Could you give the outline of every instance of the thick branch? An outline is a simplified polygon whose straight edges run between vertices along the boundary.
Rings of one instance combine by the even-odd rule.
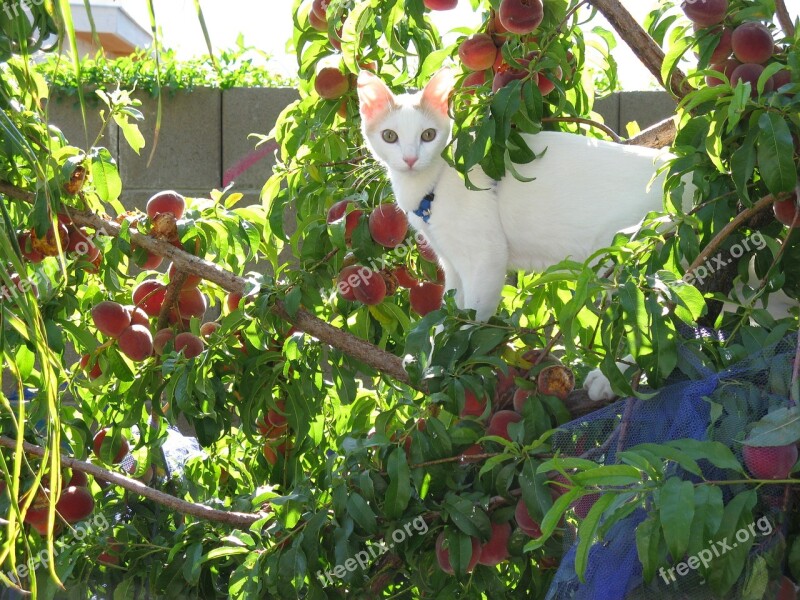
[[[674,69],[669,82],[663,82],[661,75],[661,70],[665,56],[663,51],[652,38],[622,5],[619,0],[588,0],[589,3],[599,10],[644,65],[655,77],[668,92],[678,99],[683,98],[691,89],[686,80],[686,75],[678,69]]]
[[[776,0],[775,2],[777,18],[787,38],[788,37],[793,37],[795,33],[795,27],[787,8],[784,0]]]
[[[390,353],[360,338],[327,323],[301,308],[290,317],[283,302],[278,299],[273,308],[275,314],[309,335],[392,378],[401,383],[412,385],[401,358]],[[129,229],[131,242],[151,253],[161,256],[174,262],[177,271],[193,274],[218,285],[227,291],[244,295],[251,285],[247,280],[228,271],[211,262],[192,255],[168,243]],[[120,225],[89,211],[71,211],[70,216],[76,225],[90,227],[100,234],[116,237],[120,234]],[[604,404],[591,401],[583,390],[575,390],[565,403],[569,411],[576,416],[588,413],[599,408]],[[33,196],[27,192],[0,182],[0,193],[29,202]],[[423,386],[412,386],[422,392],[426,391]]]
[[[649,127],[633,137],[624,142],[626,144],[654,148],[659,149],[670,145],[674,142],[677,132],[675,121],[675,117],[670,117]]]
[[[213,509],[204,505],[192,503],[151,488],[136,480],[83,461],[61,455],[61,465],[81,471],[100,479],[105,480],[181,513],[210,521],[224,523],[240,527],[247,527],[266,516],[261,513],[243,513]],[[26,454],[42,457],[45,455],[45,448],[24,442],[23,449]],[[0,436],[0,446],[12,449],[16,448],[17,441],[5,436]]]

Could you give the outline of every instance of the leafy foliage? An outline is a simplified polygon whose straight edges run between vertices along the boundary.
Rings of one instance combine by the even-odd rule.
[[[689,439],[637,445],[618,453],[614,464],[600,464],[625,423],[573,422],[562,400],[546,391],[539,377],[548,366],[569,366],[581,381],[589,368],[601,365],[618,393],[646,399],[634,380],[659,388],[672,379],[722,370],[797,329],[795,319],[776,320],[755,302],[781,289],[794,297],[800,284],[793,232],[772,219],[746,223],[723,241],[744,279],[752,256],[759,279],[732,296],[734,306],[710,318],[699,271],[686,269],[738,212],[764,195],[788,193],[797,180],[800,40],[775,33],[780,49],[774,64],[790,67],[792,81],[775,92],[752,94],[751,84],[703,86],[713,30],[694,33],[667,1],[648,23],[658,41],[668,40],[666,72],[697,47],[699,67],[689,73],[698,87],[682,100],[663,213],[650,215],[636,234],[621,234],[586,264],[565,261],[540,274],[518,274],[495,318],[479,325],[447,295],[441,308],[421,317],[412,310],[409,294],[400,288],[372,307],[337,294],[337,278],[344,264],[368,265],[391,281],[400,268],[418,281],[436,281],[438,269],[418,252],[411,234],[393,251],[373,242],[365,214],[354,214],[393,200],[384,176],[363,151],[354,89],[337,100],[323,100],[313,86],[319,66],[333,64],[349,82],[362,66],[375,70],[395,89],[420,86],[456,53],[457,43],[445,46],[422,1],[333,2],[326,10],[327,32],[309,24],[310,4],[295,3],[294,45],[297,55],[300,99],[285,110],[272,133],[282,161],[262,191],[262,206],[240,206],[238,195],[215,190],[206,198],[188,198],[186,212],[176,218],[173,244],[249,281],[253,292],[240,301],[207,280],[198,285],[219,318],[201,353],[190,359],[167,341],[162,353],[137,362],[99,333],[91,309],[103,300],[132,304],[131,292],[143,279],[169,280],[161,271],[137,268],[147,253],[133,243],[133,232],[150,233],[158,218],[125,211],[120,175],[107,149],[73,147],[45,118],[48,85],[31,63],[25,40],[68,19],[39,6],[0,39],[0,132],[2,283],[12,290],[14,273],[37,286],[4,297],[0,309],[0,349],[23,397],[25,389],[37,391],[27,402],[2,402],[0,432],[48,447],[47,461],[27,459],[20,448],[0,450],[4,487],[0,511],[9,522],[3,544],[9,570],[25,564],[33,574],[20,583],[43,597],[57,596],[56,577],[77,597],[346,597],[545,597],[568,541],[577,533],[573,569],[583,578],[596,550],[629,515],[641,516],[633,536],[645,580],[713,540],[727,539],[766,510],[762,487],[790,484],[748,476],[738,445],[770,449],[798,442],[792,355],[768,356],[757,371],[770,373],[768,385],[736,372],[707,394],[712,423],[705,442]],[[454,96],[455,140],[445,155],[466,177],[476,168],[494,177],[514,176],[515,165],[535,159],[518,133],[578,124],[552,122],[551,116],[591,117],[595,80],[616,84],[609,32],[585,28],[588,15],[575,0],[546,0],[544,19],[535,37],[508,34],[500,52],[507,64],[552,77],[555,91],[545,94],[527,77],[491,93],[490,82]],[[65,527],[56,559],[38,570],[33,558],[47,547],[54,556],[53,536],[38,534],[28,514],[40,486],[60,490],[59,454],[90,458],[92,435],[100,426],[126,433],[132,450],[127,472],[184,499],[227,510],[261,513],[253,526],[234,527],[173,512],[122,488],[90,480],[97,515],[107,516],[108,528],[93,528],[83,539]],[[178,66],[166,52],[157,78],[152,59],[84,62],[78,76],[66,73],[52,56],[43,68],[55,87],[97,87],[105,126],[114,121],[137,152],[144,147],[136,104],[120,81],[156,92],[207,83],[206,63]],[[782,511],[782,536],[770,549],[744,544],[702,573],[721,596],[738,584],[754,598],[781,572],[785,548],[791,575],[800,572],[795,522]],[[40,262],[29,260],[19,236],[44,236],[62,214],[77,220],[83,209],[118,214],[119,235],[84,231],[100,249],[99,263],[61,247]],[[303,310],[405,362],[409,385],[285,323],[278,307],[294,318]],[[533,538],[514,527],[505,561],[467,573],[474,538],[487,544],[496,524],[510,522],[520,501],[542,533]],[[180,420],[193,427],[203,451],[190,457],[172,479],[161,448],[172,444],[169,426]],[[257,78],[238,51],[215,57],[230,69],[217,80],[222,87]],[[515,405],[518,392],[529,393],[504,436],[486,434],[489,415]],[[768,4],[733,1],[731,23],[772,16]],[[732,332],[725,342],[709,336],[682,342],[680,333],[704,320]],[[436,566],[435,539],[443,532],[454,576]],[[178,315],[172,327],[200,335],[203,317]],[[695,207],[687,212],[678,200],[689,183],[695,187]],[[489,22],[500,1],[471,0]],[[327,210],[346,199],[348,217],[326,221]],[[116,543],[122,547],[117,565],[98,557]],[[624,375],[615,362],[629,352],[637,365]],[[602,65],[602,77],[586,71],[590,63]],[[88,357],[84,369],[69,350]]]

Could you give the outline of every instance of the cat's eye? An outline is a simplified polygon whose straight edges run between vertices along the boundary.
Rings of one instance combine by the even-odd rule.
[[[382,132],[382,137],[384,141],[391,144],[397,142],[398,136],[396,132],[392,130],[388,129]]]
[[[430,142],[434,140],[436,136],[436,130],[432,128],[428,128],[422,132],[421,137],[422,141],[426,142]]]

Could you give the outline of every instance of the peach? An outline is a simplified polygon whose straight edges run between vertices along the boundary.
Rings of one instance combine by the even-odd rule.
[[[190,359],[200,355],[204,349],[204,344],[202,339],[191,333],[187,332],[183,332],[176,335],[174,339],[174,348],[177,353],[183,351],[184,356]]]
[[[316,30],[322,32],[327,32],[328,29],[326,20],[319,17],[315,11],[310,11],[308,16],[311,27]]]
[[[338,68],[332,67],[323,67],[317,74],[314,81],[314,86],[315,90],[320,97],[327,100],[336,100],[340,98],[348,92],[350,88],[350,84],[348,79]]]
[[[474,94],[475,90],[471,88],[479,87],[486,83],[489,71],[479,71],[473,72],[466,76],[462,83],[462,89],[469,94]]]
[[[330,0],[312,0],[311,12],[318,18],[324,21],[328,20],[327,19],[327,9],[330,3]]]
[[[120,435],[116,440],[111,436],[106,441],[107,434],[111,431],[107,428],[103,428],[93,437],[93,450],[96,456],[102,460],[101,451],[108,447],[108,454],[113,456],[112,464],[119,464],[129,452],[129,443],[124,435]]]
[[[458,48],[458,53],[462,63],[466,68],[472,71],[482,71],[490,68],[494,64],[498,51],[491,37],[486,34],[478,33],[480,34],[474,34],[462,41]]]
[[[202,318],[206,312],[207,306],[207,302],[205,296],[196,288],[183,288],[178,297],[177,308],[181,319],[188,319],[192,317]]]
[[[103,301],[92,308],[91,313],[92,319],[99,332],[109,337],[116,338],[120,336],[122,332],[130,326],[131,322],[131,316],[121,304],[111,301]]]
[[[736,28],[733,32],[731,40],[732,48],[735,57],[743,63],[747,63],[762,64],[766,62],[772,57],[774,48],[774,43],[771,32],[765,25],[755,22],[746,22]]]
[[[423,282],[416,286],[409,289],[409,296],[411,308],[420,316],[424,316],[431,312],[440,308],[444,294],[444,286],[433,282]]]
[[[419,283],[410,273],[405,266],[399,266],[394,268],[392,272],[399,286],[410,289],[418,285]]]
[[[17,239],[23,258],[33,263],[38,263],[44,260],[45,256],[33,248],[30,232],[25,232],[18,234]]]
[[[538,85],[538,80],[539,78],[537,73],[530,73],[526,70],[522,69],[514,69],[503,65],[495,74],[492,83],[492,92],[495,93],[510,83],[515,80],[522,80],[526,78],[530,75],[531,79]]]
[[[458,0],[423,0],[423,4],[430,10],[441,11],[454,9],[458,5]]]
[[[481,445],[477,444],[473,444],[466,448],[459,456],[459,464],[462,465],[478,462],[483,459],[475,458],[475,456],[483,454],[484,450]]]
[[[161,264],[163,260],[161,256],[147,252],[145,255],[144,259],[136,263],[142,270],[153,270],[158,268]]]
[[[548,78],[540,73],[538,75],[537,85],[540,92],[543,96],[548,94],[555,89],[555,85],[554,80],[562,81],[561,80],[563,76],[563,71],[561,67],[557,66],[552,74]]]
[[[488,398],[484,397],[479,400],[473,392],[469,390],[465,390],[465,396],[464,405],[459,414],[462,418],[468,416],[481,417],[485,410]]]
[[[415,237],[417,246],[417,250],[420,256],[424,259],[430,262],[435,263],[439,262],[435,252],[432,247],[426,239],[418,233]]]
[[[166,286],[158,281],[152,280],[144,280],[133,290],[132,297],[133,303],[151,317],[158,316],[164,301],[166,293]]]
[[[520,529],[531,538],[539,538],[542,534],[539,523],[533,520],[522,498],[520,498],[515,509],[515,519]]]
[[[735,68],[730,77],[733,88],[741,82],[751,83],[751,97],[758,97],[758,81],[765,68],[761,64],[745,63]],[[764,88],[764,92],[772,91],[772,79],[766,81]]]
[[[719,64],[712,64],[709,68],[712,70],[723,73],[730,81],[732,74],[737,67],[741,65],[739,61],[731,58],[726,60]],[[715,87],[724,83],[723,80],[715,76],[707,75],[706,78],[706,82],[709,87]]]
[[[600,493],[591,493],[583,496],[578,500],[572,503],[572,507],[577,517],[585,519],[591,509],[600,497]]]
[[[192,274],[188,274],[186,279],[181,289],[193,288],[197,287],[200,283],[202,281],[202,277]],[[174,263],[170,263],[168,270],[168,276],[171,281],[176,277],[177,273],[177,269]]]
[[[798,458],[798,450],[795,444],[790,445],[770,447],[761,447],[744,445],[742,449],[743,458],[748,470],[757,479],[788,479]]]
[[[511,534],[511,525],[507,522],[503,523],[491,523],[492,531],[490,539],[480,546],[480,557],[478,561],[480,564],[492,567],[498,565],[509,557],[507,545]]]
[[[287,419],[285,415],[285,403],[282,399],[275,402],[275,408],[268,409],[266,419],[268,423],[275,427],[281,427],[287,424]]]
[[[454,575],[454,570],[451,565],[449,555],[449,550],[446,545],[446,536],[443,530],[437,538],[435,545],[437,561],[443,572]],[[466,567],[466,573],[471,573],[479,561],[481,554],[481,547],[480,542],[477,538],[471,537],[472,550],[469,562]]]
[[[199,330],[202,337],[208,338],[212,336],[216,331],[220,329],[221,325],[216,322],[211,321],[202,324]]]
[[[84,231],[79,228],[73,228],[69,233],[68,243],[66,247],[67,251],[73,252],[81,256],[90,262],[94,261],[100,254],[100,250],[89,238]]]
[[[728,10],[728,0],[684,0],[681,6],[686,16],[695,24],[705,27],[721,23],[724,19]]]
[[[88,475],[85,472],[73,469],[71,476],[66,486],[71,486],[88,487],[89,483]]]
[[[149,317],[142,309],[137,307],[133,305],[127,305],[124,307],[130,316],[131,320],[131,325],[141,325],[149,328]]]
[[[134,361],[138,362],[146,360],[153,352],[153,339],[149,329],[141,325],[132,325],[121,333],[118,339],[119,350]]]
[[[565,402],[573,390],[575,385],[575,380],[574,375],[570,369],[561,365],[552,365],[541,370],[537,378],[537,385],[540,392],[546,395],[554,396]]]
[[[68,486],[62,493],[56,506],[56,510],[67,523],[74,524],[84,519],[90,515],[94,509],[94,500],[92,495],[86,487]]]
[[[513,411],[507,410],[500,410],[493,415],[489,423],[487,430],[487,435],[499,436],[507,440],[511,441],[511,435],[509,434],[508,427],[511,423],[517,423],[522,420],[522,416]]]
[[[408,230],[408,220],[405,212],[393,203],[383,203],[374,209],[369,217],[368,223],[370,234],[377,243],[388,248],[394,248],[401,244],[405,237]]]
[[[357,300],[367,305],[375,305],[379,304],[384,300],[387,290],[385,280],[377,273],[366,267],[362,267],[359,273],[361,279],[361,283],[353,288],[353,293]]]
[[[345,241],[349,244],[353,232],[358,224],[360,218],[363,213],[361,209],[354,209],[345,215],[347,209],[351,202],[347,200],[342,200],[332,205],[327,214],[327,224],[337,223],[340,219],[345,218]]]
[[[175,219],[180,219],[184,215],[185,209],[185,198],[180,194],[173,190],[167,190],[156,193],[147,201],[146,208],[146,213],[151,220],[155,219],[158,214],[169,213],[173,215]]]
[[[175,338],[175,334],[173,330],[169,328],[164,328],[155,333],[153,344],[154,350],[156,354],[161,355],[163,352],[166,345]]]
[[[778,90],[782,87],[791,83],[791,72],[787,67],[776,72],[771,78],[773,90]]]
[[[509,32],[519,34],[526,34],[535,30],[541,23],[543,19],[544,13],[543,5],[541,0],[502,0],[499,8],[498,15],[500,22]]]
[[[88,377],[93,380],[98,378],[102,375],[102,371],[98,360],[96,359],[92,362],[90,354],[84,354],[80,361],[80,368],[86,370],[88,369]],[[90,364],[91,364],[91,368],[89,369]]]
[[[522,414],[525,405],[535,394],[533,391],[520,388],[515,391],[513,397],[513,405],[514,409],[517,413]]]
[[[359,265],[351,265],[343,268],[340,272],[337,279],[337,290],[340,296],[346,300],[353,301],[357,300],[354,290],[357,286],[361,285],[362,279],[360,274],[361,270],[366,268]]]
[[[57,222],[55,228],[52,226],[46,230],[45,236],[41,238],[37,237],[35,230],[30,230],[30,237],[32,249],[44,256],[57,256],[59,244],[62,249],[65,249],[69,242],[69,232],[66,226],[62,222]]]
[[[783,224],[790,227],[800,227],[800,211],[797,202],[797,192],[794,192],[791,198],[773,203],[773,211],[776,218],[779,221]]]

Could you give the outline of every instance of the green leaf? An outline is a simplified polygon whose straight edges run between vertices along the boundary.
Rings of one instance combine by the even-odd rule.
[[[673,560],[678,560],[682,558],[688,546],[694,512],[694,487],[691,482],[682,480],[677,477],[670,477],[660,491],[660,496],[658,501],[659,511],[659,517],[664,537]]]
[[[741,600],[762,600],[765,596],[769,580],[766,561],[763,556],[757,555],[753,561],[751,569],[747,576],[742,592]]]
[[[791,132],[785,120],[779,115],[768,111],[760,117],[758,123],[760,131],[757,143],[757,155],[760,172],[769,191],[773,194],[793,191],[797,184],[797,172],[794,165],[793,156],[794,148]]]
[[[634,467],[627,465],[604,465],[596,468],[573,474],[571,477],[576,484],[583,486],[601,485],[616,486],[621,486],[634,484],[642,482],[642,475],[640,471]]]
[[[373,534],[377,533],[377,521],[374,513],[364,498],[359,494],[352,492],[347,501],[347,511],[356,523],[369,533]]]
[[[384,511],[387,517],[395,519],[400,517],[408,505],[411,495],[410,472],[406,459],[405,453],[403,449],[398,447],[389,456],[387,469],[390,481],[389,485],[386,492],[386,501],[384,505]]]
[[[607,508],[615,501],[616,497],[614,494],[604,494],[593,505],[586,516],[581,523],[578,530],[578,544],[575,557],[575,570],[582,582],[585,582],[585,574],[588,563],[589,552],[595,539],[602,515]]]
[[[720,487],[711,485],[702,485],[696,487],[694,494],[695,510],[690,535],[688,553],[694,555],[707,546],[709,540],[717,531],[721,523],[724,508],[722,491]]]
[[[736,458],[732,451],[722,443],[714,441],[700,441],[688,438],[667,442],[666,444],[679,450],[696,461],[704,459],[709,461],[715,466],[722,469],[730,469],[739,472],[743,472],[742,466]]]
[[[198,542],[188,547],[183,558],[183,574],[185,579],[189,584],[194,585],[198,584],[202,568],[202,562],[201,558],[203,553],[203,548],[202,543]]]
[[[129,121],[127,116],[122,114],[115,114],[113,118],[115,122],[121,130],[126,141],[133,151],[139,154],[141,149],[145,147],[145,139],[137,124]]]
[[[636,531],[636,537],[637,553],[640,561],[643,567],[643,577],[646,582],[650,582],[655,575],[658,566],[659,548],[661,537],[661,530],[659,521],[652,516],[650,516],[638,525]]]
[[[473,537],[486,538],[491,534],[491,523],[488,516],[475,502],[452,493],[449,493],[445,499],[443,507],[450,519],[457,528],[466,534]]]
[[[769,447],[790,445],[800,440],[800,407],[796,406],[782,407],[772,411],[754,424],[746,440],[744,445],[759,447]]]
[[[116,163],[108,150],[102,147],[98,152],[93,153],[91,163],[91,173],[92,183],[100,199],[105,202],[113,202],[117,201],[122,191],[122,184]]]
[[[787,560],[790,573],[795,580],[800,580],[800,536],[798,536],[792,541]]]

